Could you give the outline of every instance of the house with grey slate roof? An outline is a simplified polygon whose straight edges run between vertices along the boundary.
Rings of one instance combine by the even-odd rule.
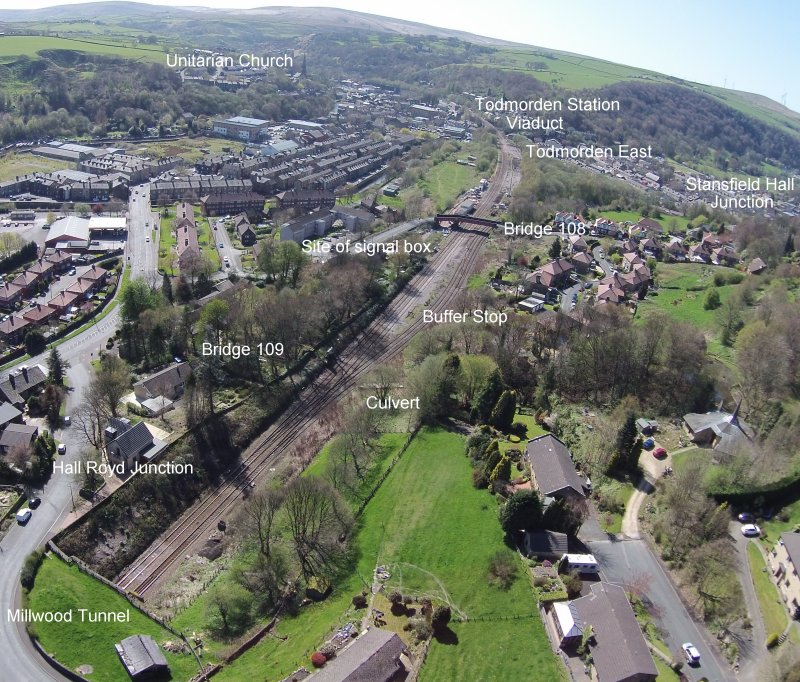
[[[133,680],[145,680],[166,675],[170,670],[166,659],[157,644],[149,635],[134,635],[124,639],[114,646],[127,672]]]
[[[308,678],[314,682],[388,682],[402,677],[406,671],[401,659],[401,655],[406,651],[406,646],[396,633],[373,627],[342,650],[320,670]]]
[[[531,479],[534,486],[543,497],[560,498],[585,498],[587,493],[587,483],[577,472],[573,463],[570,451],[564,443],[550,433],[533,439],[526,444],[525,455],[531,469]]]

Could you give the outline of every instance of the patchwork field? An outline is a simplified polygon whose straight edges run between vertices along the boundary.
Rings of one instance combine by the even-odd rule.
[[[16,36],[0,36],[0,62],[9,62],[14,58],[20,56],[36,57],[40,52],[47,50],[68,50],[155,62],[165,62],[165,53],[159,48],[149,48],[138,46],[131,46],[118,43],[74,39],[46,36]]]

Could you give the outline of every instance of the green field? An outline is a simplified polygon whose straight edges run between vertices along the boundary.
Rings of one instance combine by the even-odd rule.
[[[657,220],[665,231],[671,231],[685,232],[692,223],[686,218],[682,216],[664,215]],[[629,222],[636,223],[643,217],[639,214],[632,211],[600,211],[597,216],[605,217],[618,223]],[[703,218],[695,219],[694,224],[704,222]]]
[[[244,146],[236,141],[218,138],[202,137],[191,138],[187,137],[175,140],[129,144],[122,145],[133,154],[144,156],[160,157],[171,156],[177,156],[191,163],[195,163],[207,154],[216,155],[229,152],[235,154],[241,153]]]
[[[28,606],[35,612],[74,612],[72,623],[36,623],[34,627],[39,640],[47,651],[70,669],[87,664],[92,666],[94,672],[84,675],[87,679],[99,682],[117,682],[128,678],[114,647],[115,643],[126,637],[136,634],[148,634],[160,645],[169,665],[174,680],[187,680],[199,671],[194,657],[190,653],[176,654],[164,650],[163,645],[167,641],[180,642],[177,637],[135,609],[116,592],[51,555],[45,559],[39,571],[34,588],[28,597]],[[129,609],[130,623],[82,623],[77,608],[95,612],[123,611]]]
[[[109,41],[80,40],[46,36],[0,36],[0,61],[9,62],[12,58],[20,56],[37,57],[40,52],[46,50],[69,50],[95,54],[99,54],[160,63],[165,63],[165,52],[159,48],[147,48],[139,46],[126,45]]]
[[[518,413],[515,414],[514,421],[524,423],[526,427],[526,433],[523,437],[511,436],[499,442],[500,453],[505,454],[510,448],[524,449],[525,443],[529,440],[546,433],[544,429],[537,424],[533,415],[526,415]]]
[[[507,592],[488,584],[486,575],[489,559],[499,550],[505,548],[497,518],[495,502],[489,493],[472,487],[469,461],[464,455],[464,437],[439,430],[422,430],[366,508],[356,540],[359,557],[350,575],[338,583],[331,598],[305,608],[298,616],[281,619],[276,635],[263,641],[214,678],[223,682],[240,682],[243,678],[276,680],[308,662],[308,657],[334,629],[349,621],[360,620],[364,611],[353,613],[350,598],[365,587],[378,563],[387,565],[393,576],[388,585],[411,595],[428,595],[451,604],[455,617],[531,616],[517,621],[451,623],[459,645],[432,643],[422,675],[424,682],[452,680],[529,679],[547,681],[559,679],[559,666],[552,654],[536,610],[534,594],[520,564],[519,577]]]
[[[64,169],[73,168],[74,164],[34,155],[27,152],[22,153],[11,153],[0,157],[0,181],[12,180],[17,176],[38,172],[47,173]]]
[[[748,541],[747,553],[750,571],[764,622],[766,635],[768,636],[773,633],[781,635],[788,622],[788,615],[779,595],[776,587],[771,578],[761,551],[755,541]]]
[[[425,178],[418,183],[425,193],[433,200],[438,211],[444,210],[451,206],[460,193],[476,185],[480,177],[476,168],[448,161],[434,166],[425,174]]]
[[[212,229],[208,220],[202,214],[198,205],[194,207],[198,238],[198,242],[202,255],[206,257],[212,264],[214,270],[219,270],[222,266],[221,259],[212,235]]]

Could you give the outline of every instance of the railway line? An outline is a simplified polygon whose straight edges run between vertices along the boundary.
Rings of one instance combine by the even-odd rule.
[[[254,441],[243,455],[241,462],[228,472],[223,481],[201,498],[121,574],[116,582],[121,587],[146,599],[196,543],[203,541],[241,498],[243,489],[249,486],[251,481],[262,482],[291,449],[292,445],[312,429],[320,413],[351,390],[362,376],[376,365],[387,361],[403,350],[414,335],[427,326],[413,311],[424,304],[436,312],[441,312],[453,304],[473,272],[489,229],[483,227],[464,231],[454,230],[441,249],[406,286],[374,321],[354,339],[339,357],[333,370],[326,371],[302,392],[273,425]],[[476,216],[488,216],[493,205],[513,181],[513,155],[517,151],[501,140],[500,159],[490,185],[475,212]]]

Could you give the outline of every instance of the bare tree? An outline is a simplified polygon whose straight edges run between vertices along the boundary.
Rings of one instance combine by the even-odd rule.
[[[352,516],[338,494],[328,482],[318,477],[297,477],[287,486],[284,506],[295,552],[299,561],[304,579],[329,574],[341,564],[346,548],[344,541],[353,523]]]
[[[266,487],[258,490],[249,498],[244,506],[245,522],[247,529],[257,538],[260,553],[265,557],[269,557],[271,553],[271,543],[274,531],[275,519],[283,501],[283,495],[282,490]]]

